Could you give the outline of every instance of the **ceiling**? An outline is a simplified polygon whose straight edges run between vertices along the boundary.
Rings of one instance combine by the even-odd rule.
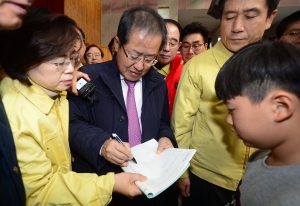
[[[202,25],[206,27],[209,31],[211,35],[215,34],[219,30],[220,20],[207,15],[207,9],[186,9],[184,10],[179,10],[178,13],[178,21],[182,27],[183,27],[192,22],[197,21],[202,23]],[[265,36],[274,36],[274,32],[277,25],[283,18],[294,12],[298,10],[300,10],[300,6],[288,6],[286,7],[279,7],[278,9],[278,13],[275,18],[274,20],[271,28],[265,32]]]

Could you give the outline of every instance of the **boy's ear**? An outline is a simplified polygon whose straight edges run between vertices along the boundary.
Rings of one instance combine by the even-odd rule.
[[[272,98],[273,107],[274,115],[274,119],[276,122],[280,122],[284,121],[288,119],[293,115],[295,108],[295,97],[291,93],[284,91],[280,90],[274,92],[271,98]]]

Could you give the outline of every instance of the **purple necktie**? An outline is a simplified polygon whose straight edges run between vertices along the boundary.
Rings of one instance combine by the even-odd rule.
[[[139,121],[138,116],[135,99],[134,92],[134,88],[136,84],[136,82],[133,82],[126,80],[125,81],[128,86],[127,101],[126,107],[127,106],[128,126],[128,134],[130,146],[132,147],[141,143],[141,133]]]

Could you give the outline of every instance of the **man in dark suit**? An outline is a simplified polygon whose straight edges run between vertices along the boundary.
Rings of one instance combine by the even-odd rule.
[[[0,205],[25,205],[25,192],[23,184],[21,177],[20,169],[18,165],[15,147],[10,127],[5,111],[1,98],[0,99]],[[25,0],[13,1],[13,0],[8,2],[6,1],[0,0],[0,31],[6,29],[13,30],[17,29],[22,25],[23,17],[26,13],[26,9],[31,5],[32,1]],[[1,77],[3,74],[2,68],[0,69]]]
[[[140,144],[154,138],[159,142],[158,153],[167,148],[178,146],[170,127],[170,122],[168,101],[166,84],[163,76],[156,72],[152,67],[156,62],[157,55],[165,43],[167,33],[164,21],[155,11],[147,7],[139,6],[130,9],[124,12],[119,24],[117,35],[114,40],[114,46],[116,49],[116,54],[111,61],[93,65],[85,65],[80,70],[88,74],[92,82],[97,88],[96,96],[97,100],[92,103],[83,98],[70,94],[68,98],[70,103],[70,134],[69,138],[71,151],[74,159],[73,164],[73,170],[77,172],[87,172],[96,173],[100,175],[110,172],[121,172],[120,166],[128,166],[127,159],[133,157],[130,151],[130,146],[132,146],[132,135],[130,129],[133,119],[130,112],[126,112],[130,108],[128,101],[129,86],[127,86],[130,82],[135,84],[134,93],[138,123],[139,128],[134,131],[140,131],[141,135],[137,138]],[[177,192],[172,186],[155,199],[148,199],[143,195],[131,200],[117,194],[113,194],[113,198],[110,205],[177,205]],[[111,133],[117,133],[125,144],[125,147],[111,138]]]

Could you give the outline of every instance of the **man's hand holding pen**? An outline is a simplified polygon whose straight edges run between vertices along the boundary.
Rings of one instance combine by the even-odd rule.
[[[130,150],[130,146],[129,143],[125,142],[123,143],[124,145],[121,144],[117,141],[113,139],[109,138],[109,139],[105,141],[102,147],[102,156],[108,161],[114,164],[122,166],[128,166],[128,159],[132,159],[134,157],[133,156]]]

